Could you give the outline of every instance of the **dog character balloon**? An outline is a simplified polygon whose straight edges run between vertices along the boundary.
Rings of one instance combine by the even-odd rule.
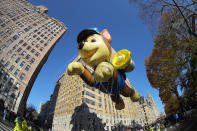
[[[83,61],[87,63],[89,65],[94,68],[94,74],[91,74],[90,71],[79,62],[73,62],[68,65],[67,71],[68,75],[78,75],[89,85],[98,89],[103,92],[107,94],[110,94],[112,101],[115,102],[115,106],[117,110],[119,110],[124,109],[125,105],[123,100],[120,95],[122,95],[126,97],[130,97],[133,102],[134,102],[138,101],[140,97],[138,93],[135,89],[129,87],[125,82],[126,77],[125,73],[127,72],[131,72],[134,68],[134,63],[131,58],[131,54],[130,51],[126,50],[122,50],[117,53],[116,54],[113,59],[111,63],[110,61],[111,53],[111,43],[112,39],[110,34],[107,29],[105,29],[101,32],[96,28],[92,28],[90,29],[86,29],[80,32],[77,38],[78,46],[78,51]]]

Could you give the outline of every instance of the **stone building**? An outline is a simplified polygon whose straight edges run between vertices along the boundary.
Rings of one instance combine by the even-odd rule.
[[[137,105],[138,102],[134,103],[128,98],[123,97],[125,104],[125,109],[121,110],[116,110],[115,105],[111,100],[110,96],[101,92],[95,88],[91,87],[84,83],[82,79],[78,76],[68,76],[67,71],[61,76],[57,82],[60,86],[53,120],[52,131],[61,131],[68,130],[66,131],[75,130],[75,131],[82,130],[99,130],[97,131],[106,130],[112,130],[121,123],[126,127],[129,126],[130,128],[135,120],[137,124],[142,119],[139,112]],[[85,64],[79,56],[73,61],[78,61],[85,65],[91,72],[93,71],[90,67]],[[125,79],[129,86],[132,86],[128,79]],[[116,53],[112,50],[112,56]]]
[[[42,109],[43,104],[44,106],[44,102],[40,102],[40,105],[38,111],[38,113],[39,115]]]
[[[153,123],[159,118],[161,113],[160,112],[155,103],[154,100],[150,94],[149,93],[147,99],[144,98],[144,96],[141,96],[139,103],[141,103],[138,105],[142,108],[141,109],[143,120],[144,125],[148,125]]]
[[[26,102],[34,82],[43,65],[45,64],[51,51],[55,45],[65,32],[67,29],[63,23],[58,20],[50,17],[45,13],[49,10],[43,6],[35,6],[30,3],[26,0],[0,0],[0,99],[3,99],[5,101],[5,105],[8,109],[17,113],[17,112],[22,114],[24,110]]]
[[[151,93],[148,93],[147,100],[148,101],[150,102],[152,108],[156,119],[160,117],[161,115],[161,113],[158,108],[153,98],[150,94]]]
[[[54,114],[56,104],[57,98],[59,91],[60,86],[58,82],[57,82],[54,90],[52,96],[51,94],[50,100],[45,103],[43,103],[41,110],[39,114],[40,119],[41,121],[41,125],[46,127],[48,128],[52,128],[52,126]]]

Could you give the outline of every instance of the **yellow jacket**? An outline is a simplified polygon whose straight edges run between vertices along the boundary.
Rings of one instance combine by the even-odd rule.
[[[23,131],[20,125],[19,126],[19,121],[17,117],[15,120],[16,125],[15,123],[15,126],[14,131]]]
[[[27,124],[27,123],[25,119],[22,123],[22,131],[28,131]]]

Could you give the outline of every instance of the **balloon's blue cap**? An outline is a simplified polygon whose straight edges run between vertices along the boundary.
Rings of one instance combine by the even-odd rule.
[[[78,35],[77,40],[78,43],[80,43],[85,40],[86,40],[88,36],[95,34],[101,34],[100,30],[98,28],[94,27],[91,28],[82,30]]]

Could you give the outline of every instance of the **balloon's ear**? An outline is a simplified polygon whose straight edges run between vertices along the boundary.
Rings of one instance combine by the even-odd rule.
[[[108,40],[109,44],[110,42],[111,44],[112,38],[110,34],[107,29],[104,29],[101,33],[101,34],[104,38]]]

